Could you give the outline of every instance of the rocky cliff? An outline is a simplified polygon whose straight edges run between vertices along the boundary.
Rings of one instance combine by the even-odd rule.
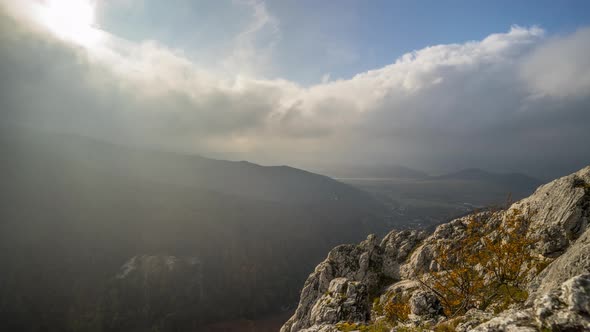
[[[590,166],[575,173],[553,181],[538,188],[533,195],[513,204],[504,210],[482,212],[454,220],[440,226],[431,234],[418,230],[392,231],[380,242],[372,235],[358,245],[342,245],[334,248],[309,276],[302,289],[299,305],[294,315],[281,327],[281,332],[298,332],[421,330],[494,331],[531,330],[582,331],[590,328],[590,181]],[[461,294],[473,295],[475,299],[465,300],[457,311],[449,312],[448,308],[453,305],[440,285],[462,273],[460,281],[472,281]],[[461,262],[447,258],[451,251],[456,257],[475,257],[486,261]],[[485,290],[494,294],[485,300],[470,289]],[[468,246],[474,248],[470,256],[456,256]],[[509,279],[506,271],[510,265],[517,265]],[[492,282],[503,272],[502,284]],[[478,234],[478,238],[471,240],[472,234]],[[451,285],[453,290],[463,287]]]

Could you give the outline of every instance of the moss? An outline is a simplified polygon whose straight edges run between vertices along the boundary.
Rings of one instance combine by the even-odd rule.
[[[462,317],[458,317],[458,318],[453,319],[442,322],[434,326],[433,330],[436,332],[454,332],[459,324],[465,321],[466,320]]]
[[[573,184],[574,188],[582,188],[586,190],[590,190],[590,183],[586,182],[584,179],[577,177],[575,177],[573,181]]]
[[[383,313],[383,305],[381,304],[380,297],[376,297],[373,299],[372,312],[375,316],[381,316]]]

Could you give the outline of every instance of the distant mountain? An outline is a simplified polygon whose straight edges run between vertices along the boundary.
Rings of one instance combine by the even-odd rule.
[[[383,233],[386,228],[382,205],[365,192],[324,176],[289,167],[265,167],[246,162],[214,160],[197,156],[130,148],[71,135],[60,135],[19,130],[0,132],[0,173],[4,177],[0,192],[0,299],[0,326],[2,330],[23,331],[54,331],[97,330],[104,331],[199,330],[198,326],[211,322],[254,318],[273,314],[294,304],[297,298],[297,288],[326,250],[337,243],[355,241],[372,232]],[[131,274],[124,272],[135,266],[138,272]],[[198,275],[198,280],[185,276]],[[176,273],[185,270],[191,274]]]
[[[464,214],[476,208],[481,208],[487,206],[504,206],[508,201],[519,199],[529,195],[540,185],[540,181],[525,175],[517,173],[504,174],[487,172],[479,169],[467,169],[440,176],[426,176],[415,178],[342,178],[340,180],[372,194],[378,200],[390,208],[390,220],[396,220],[412,227],[426,227],[446,221]]]
[[[404,166],[393,164],[395,165],[377,165],[335,166],[323,168],[319,171],[337,178],[388,178],[411,179],[416,179],[428,177],[427,173]]]
[[[478,181],[510,186],[517,187],[536,187],[543,183],[541,180],[529,176],[521,173],[495,173],[476,168],[469,168],[439,176],[434,177],[435,179],[444,180],[459,180]]]
[[[75,166],[115,176],[123,175],[138,179],[167,184],[204,188],[221,193],[256,199],[280,202],[314,204],[325,201],[340,200],[366,200],[368,196],[361,191],[325,176],[286,166],[262,166],[245,161],[238,162],[205,158],[197,155],[182,154],[126,147],[78,136],[58,134],[44,134],[30,132],[18,136],[18,141],[14,137],[11,147],[53,160],[60,158],[71,167]]]

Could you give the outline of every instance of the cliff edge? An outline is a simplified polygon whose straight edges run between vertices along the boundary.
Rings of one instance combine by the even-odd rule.
[[[358,245],[342,245],[334,248],[309,276],[304,285],[296,312],[281,328],[281,332],[378,331],[446,330],[467,331],[549,330],[572,331],[590,330],[590,165],[573,174],[557,179],[538,188],[533,195],[521,200],[502,210],[480,212],[440,225],[432,234],[419,230],[392,231],[380,241],[372,235]]]

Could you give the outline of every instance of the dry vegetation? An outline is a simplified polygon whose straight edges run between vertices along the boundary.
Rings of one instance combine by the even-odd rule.
[[[452,245],[446,244],[439,246],[435,261],[439,267],[439,271],[423,273],[421,281],[424,286],[434,292],[442,302],[446,316],[453,317],[463,314],[470,309],[489,310],[500,311],[506,309],[510,304],[523,302],[529,296],[523,287],[531,273],[536,274],[543,268],[543,261],[531,250],[536,241],[535,237],[527,237],[527,230],[531,222],[530,217],[525,217],[518,209],[507,212],[502,223],[492,222],[499,212],[492,212],[475,214],[466,221],[464,237]]]
[[[523,214],[519,209],[512,209],[507,212],[491,211],[472,214],[463,224],[465,228],[461,239],[450,242],[439,242],[435,249],[436,255],[434,259],[438,267],[435,271],[421,271],[419,280],[424,287],[435,293],[441,302],[448,320],[433,327],[437,331],[453,331],[461,316],[472,308],[497,312],[503,311],[513,304],[523,303],[529,297],[524,287],[531,277],[539,273],[549,262],[535,253],[533,248],[538,239],[527,235],[533,213]],[[404,326],[410,313],[408,299],[395,293],[382,305],[376,300],[373,306],[374,316],[384,316],[385,320],[375,324],[362,325],[343,323],[338,326],[341,331],[355,330],[366,331],[380,331],[387,326],[410,331],[417,331],[423,329]],[[499,218],[503,212],[505,217]]]

